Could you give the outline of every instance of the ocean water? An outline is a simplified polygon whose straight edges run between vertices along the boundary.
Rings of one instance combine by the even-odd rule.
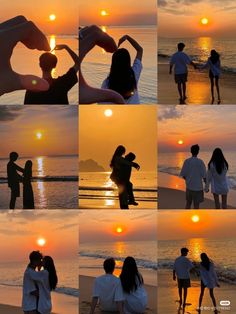
[[[56,290],[57,293],[61,293],[67,295],[78,297],[79,294],[78,289],[78,263],[76,259],[66,259],[64,260],[55,260],[55,264],[57,272],[58,278],[58,286]],[[22,287],[23,281],[23,276],[25,269],[27,265],[27,262],[0,262],[0,285],[9,286]]]
[[[209,56],[212,49],[214,49],[220,53],[221,59],[221,65],[223,70],[230,73],[236,73],[236,48],[235,39],[223,38],[204,37],[188,38],[167,38],[160,37],[158,40],[158,55],[165,58],[160,62],[168,63],[169,58],[173,53],[177,51],[177,42],[184,42],[186,46],[185,48],[185,52],[192,57],[194,61],[201,63],[206,62]]]
[[[39,57],[44,52],[35,50],[29,50],[19,43],[14,50],[13,57],[12,55],[11,62],[12,66],[15,71],[21,74],[33,74],[41,77],[41,70],[39,66]],[[56,44],[66,44],[76,53],[78,53],[78,42],[77,35],[49,35],[47,37],[49,42],[52,49],[54,48]],[[58,63],[56,68],[53,73],[53,77],[57,77],[64,74],[75,64],[69,55],[65,50],[60,51],[56,51],[55,54],[58,58]],[[15,91],[4,95],[0,97],[0,104],[14,104],[16,105],[23,104],[24,100],[25,91],[21,90],[19,91]],[[69,104],[78,104],[78,83],[68,92]]]
[[[158,156],[158,161],[159,165],[158,167],[158,171],[176,176],[178,177],[185,159],[191,157],[190,153],[188,152],[180,152],[162,153],[160,150]],[[228,176],[230,188],[234,190],[236,190],[236,165],[235,152],[231,151],[224,151],[224,155],[229,164],[229,168],[227,176]],[[212,151],[210,152],[201,151],[199,155],[199,158],[203,160],[207,168],[208,162],[209,162],[212,155]]]
[[[79,191],[80,198],[107,200],[106,205],[108,206],[114,204],[114,200],[116,199],[118,194],[116,189],[116,185],[110,180],[110,172],[80,172],[80,178],[79,185],[80,193]],[[156,202],[157,198],[157,174],[154,172],[136,171],[132,171],[131,181],[133,184],[135,197],[137,201],[152,202]]]
[[[123,241],[125,242],[120,242],[80,243],[79,251],[79,265],[80,273],[85,274],[92,274],[95,276],[101,275],[103,272],[103,262],[107,257],[111,257],[115,258],[116,262],[116,269],[114,274],[118,276],[121,271],[124,259],[128,256],[133,256],[135,259],[140,272],[147,275],[149,283],[155,285],[156,283],[157,257],[157,241]]]
[[[236,238],[215,239],[197,238],[190,238],[192,239],[174,240],[158,240],[158,269],[173,269],[174,260],[180,255],[180,247],[187,247],[189,251],[188,257],[194,262],[196,263],[196,269],[198,269],[198,264],[200,261],[200,254],[204,252],[214,261],[216,268],[217,273],[220,280],[232,284],[236,284],[236,266],[235,262],[236,258]]]
[[[17,160],[17,164],[23,167],[27,159],[31,159],[33,163],[33,187],[35,199],[35,209],[65,209],[78,208],[78,160],[77,156],[54,156],[56,157],[38,156],[40,157],[28,158],[20,158]],[[6,170],[8,159],[0,158],[0,197],[1,201],[0,205],[0,209],[4,209],[8,208],[9,199],[10,195],[10,191],[7,185],[7,175]],[[21,209],[22,207],[22,198],[18,198],[16,208]],[[22,184],[21,186],[21,192],[23,189]]]
[[[134,38],[144,49],[143,60],[143,69],[138,87],[141,103],[146,104],[156,104],[157,100],[157,43],[156,26],[118,27],[102,26],[102,29],[112,36],[117,43],[122,36],[127,34]],[[100,87],[104,79],[108,76],[110,69],[112,55],[106,52],[99,47],[95,47],[86,57],[83,63],[83,73],[88,83],[95,87]],[[132,61],[134,60],[136,53],[133,47],[129,43],[125,43],[121,46],[128,49],[131,55]]]

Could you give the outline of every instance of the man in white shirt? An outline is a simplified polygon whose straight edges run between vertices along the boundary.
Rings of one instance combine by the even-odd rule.
[[[38,251],[32,251],[29,257],[30,261],[30,262],[25,271],[23,281],[23,292],[22,307],[25,314],[38,314],[39,312],[37,311],[38,305],[38,291],[36,283],[34,281],[31,276],[31,272],[35,271],[36,267],[40,266],[42,262],[42,254]]]
[[[183,177],[186,183],[186,209],[190,209],[193,202],[194,208],[195,209],[199,209],[199,207],[200,203],[204,201],[203,182],[207,183],[206,182],[206,169],[205,165],[203,161],[197,157],[199,153],[200,148],[198,144],[191,146],[191,149],[192,157],[185,160],[182,168],[180,174],[181,177]]]
[[[107,311],[122,314],[124,314],[123,309],[123,303],[124,299],[123,290],[121,284],[120,279],[113,275],[115,267],[115,261],[113,258],[109,258],[104,261],[103,265],[105,272],[105,274],[101,276],[96,278],[95,281],[93,291],[93,296],[91,306],[90,314],[93,314],[97,305],[99,300],[100,310],[103,311]]]
[[[185,104],[186,96],[186,85],[188,73],[188,70],[187,65],[191,64],[195,69],[197,67],[196,66],[192,61],[188,55],[183,52],[185,45],[184,43],[178,43],[177,48],[178,46],[178,51],[174,54],[172,56],[170,61],[170,65],[169,74],[172,74],[172,69],[174,65],[175,81],[178,87],[178,90],[180,98],[179,100],[180,104]]]
[[[179,299],[180,307],[180,309],[183,303],[183,308],[185,308],[186,304],[186,302],[188,289],[191,285],[190,280],[190,270],[194,267],[190,260],[187,257],[189,250],[186,248],[181,248],[181,256],[178,257],[175,261],[173,269],[173,280],[175,281],[177,276],[178,286],[178,288],[180,300]],[[182,292],[184,292],[183,295],[183,299],[182,296]]]

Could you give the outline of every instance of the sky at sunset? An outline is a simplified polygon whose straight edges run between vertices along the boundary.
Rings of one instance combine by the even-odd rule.
[[[77,134],[78,121],[77,118],[77,106],[0,106],[0,127],[1,149],[0,157],[7,157],[11,151],[17,151],[20,157],[27,157],[57,155],[70,155],[77,154],[78,145]]]
[[[140,212],[136,211],[123,211],[121,212],[103,211],[102,216],[100,210],[91,210],[87,211],[80,211],[79,222],[80,220],[80,227],[79,231],[80,235],[80,242],[105,242],[124,241],[140,241],[151,240],[155,241],[157,237],[156,234],[156,223],[157,215],[155,211],[144,210]],[[117,228],[121,228],[122,232],[117,232]]]
[[[135,0],[122,0],[118,1],[114,0],[102,0],[94,1],[80,0],[79,5],[79,21],[80,25],[98,24],[99,25],[152,25],[156,24],[157,8],[156,4],[156,0],[137,1]],[[105,11],[102,13],[100,12]]]
[[[124,145],[126,148],[126,152],[132,152],[136,154],[136,160],[141,166],[141,170],[148,171],[156,171],[157,159],[157,153],[156,144],[157,146],[156,106],[124,106],[93,105],[89,106],[80,106],[79,123],[80,127],[79,138],[79,148],[80,160],[93,159],[101,165],[108,171],[109,170],[109,164],[113,154],[118,145]],[[109,117],[105,116],[105,112],[106,108],[112,110],[113,114]]]
[[[163,106],[165,105],[159,107],[158,114],[158,143],[159,151],[164,152],[172,151],[174,152],[189,151],[189,148],[194,144],[198,143],[203,151],[211,151],[216,147],[220,147],[224,150],[228,150],[235,151],[236,147],[236,127],[235,123],[236,119],[236,112],[232,105],[219,107],[211,106],[201,106],[197,107],[193,106]]]
[[[28,20],[32,20],[41,30],[47,34],[76,34],[78,27],[78,2],[75,0],[65,1],[67,0],[59,0],[61,1],[53,0],[49,1],[43,0],[39,1],[21,0],[14,0],[14,2],[10,1],[1,1],[1,7],[0,20],[1,22],[8,19],[18,15],[24,15]],[[56,19],[51,21],[49,16],[53,14],[56,16]]]
[[[40,250],[45,255],[51,255],[55,260],[59,259],[76,258],[78,250],[78,211],[70,211],[69,216],[67,211],[58,211],[17,211],[13,213],[9,213],[8,211],[2,211],[0,214],[0,251],[5,254],[1,254],[1,262],[8,261],[28,261],[28,256],[31,251],[36,250]],[[46,244],[43,246],[38,245],[37,240],[42,238],[46,240]]]
[[[210,211],[204,211],[200,210],[196,211],[189,211],[181,210],[183,211],[166,210],[158,213],[158,223],[157,227],[159,240],[174,240],[192,238],[214,238],[212,239],[221,238],[230,238],[236,237],[236,231],[235,227],[236,221],[235,211],[216,211],[218,210]]]
[[[210,36],[219,37],[221,36],[226,37],[233,37],[236,29],[235,16],[236,12],[235,0],[164,0],[158,0],[159,10],[158,14],[159,22],[159,36],[166,37],[177,37],[181,38],[186,37]],[[204,25],[199,22],[203,18],[208,18],[208,23]]]

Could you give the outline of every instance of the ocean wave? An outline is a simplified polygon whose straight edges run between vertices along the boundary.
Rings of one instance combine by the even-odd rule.
[[[149,260],[143,259],[135,258],[137,265],[142,268],[148,269],[157,270],[157,263],[153,262]],[[79,254],[84,257],[91,257],[97,259],[104,259],[108,258],[108,255],[102,254],[92,253],[81,251]],[[126,256],[125,257],[117,256],[113,256],[114,259],[118,261],[122,261],[123,262],[125,260]]]
[[[158,169],[159,173],[160,172],[166,173],[172,175],[179,176],[181,169],[178,167],[173,167],[163,166],[159,166]]]
[[[32,178],[32,182],[73,182],[78,181],[78,176],[35,176]],[[0,184],[7,183],[7,177],[0,177]]]
[[[216,270],[219,280],[223,282],[236,285],[236,269],[233,269],[229,267],[218,265],[216,263]],[[172,271],[174,264],[174,260],[162,259],[158,261],[158,269],[171,269]],[[199,262],[193,262],[194,266],[194,270],[198,275],[200,274],[199,267]]]

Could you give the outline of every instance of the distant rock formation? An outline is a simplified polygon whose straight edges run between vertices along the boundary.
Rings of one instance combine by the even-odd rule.
[[[100,165],[95,161],[93,159],[89,159],[84,161],[83,160],[79,162],[79,171],[82,172],[105,172],[106,170]]]

